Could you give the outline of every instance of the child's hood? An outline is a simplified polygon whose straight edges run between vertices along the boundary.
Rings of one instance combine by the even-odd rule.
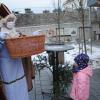
[[[89,66],[87,67],[82,70],[81,71],[81,72],[86,74],[87,75],[91,77],[93,73],[92,70],[91,66]]]

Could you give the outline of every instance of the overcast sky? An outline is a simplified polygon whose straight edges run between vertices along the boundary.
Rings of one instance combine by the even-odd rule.
[[[35,8],[39,9],[44,8],[54,8],[54,5],[57,6],[57,1],[59,0],[0,0],[2,3],[6,4],[9,8],[9,9],[13,10],[27,8]],[[66,0],[61,0],[63,2]]]

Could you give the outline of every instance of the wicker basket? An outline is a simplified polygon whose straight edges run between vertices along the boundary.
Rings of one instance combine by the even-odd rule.
[[[40,35],[38,36],[28,36],[16,38],[10,39],[6,39],[6,42],[5,42],[8,49],[8,53],[9,52],[11,57],[14,58],[21,58],[29,56],[40,53],[44,51],[44,47],[45,37],[44,35]]]

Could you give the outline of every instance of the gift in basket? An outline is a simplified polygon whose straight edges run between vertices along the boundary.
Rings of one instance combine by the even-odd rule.
[[[11,57],[14,58],[21,58],[30,56],[36,54],[40,53],[44,51],[45,36],[46,35],[39,35],[35,36],[23,36],[16,38],[6,39],[6,41],[5,42],[8,49],[8,53],[9,52]]]

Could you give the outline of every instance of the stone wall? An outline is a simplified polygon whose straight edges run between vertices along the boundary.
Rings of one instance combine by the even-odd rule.
[[[19,14],[15,15],[17,16],[16,26],[18,27],[33,26],[42,25],[57,24],[57,19],[58,21],[57,17],[58,19],[57,14],[58,13],[47,13],[37,14],[31,13],[28,13],[24,14]],[[72,12],[70,13],[61,12],[60,17],[60,22],[63,23],[68,23],[75,22],[79,21],[78,16],[77,14]]]
[[[54,35],[58,35],[57,30],[56,30],[58,26],[57,24],[58,16],[57,18],[57,13],[43,12],[45,13],[40,14],[28,13],[23,14],[19,14],[15,15],[17,16],[16,26],[18,31],[19,31],[26,34],[30,34],[35,31],[39,30],[43,30],[41,31],[46,35],[47,39],[50,37],[51,37],[49,33],[49,30],[54,30],[54,34],[52,35],[56,36]],[[74,31],[76,32],[76,35],[74,36],[76,39],[80,37],[78,37],[79,35],[79,30],[78,30],[81,25],[78,13],[76,12],[78,11],[73,11],[75,12],[61,12],[60,17],[60,23],[61,23],[60,25],[63,30],[64,28],[64,32],[61,32],[62,37],[63,35],[68,36],[66,35],[71,35],[71,32]],[[85,16],[85,26],[89,26],[88,10],[84,13],[86,13]],[[88,28],[85,32],[86,34],[86,40],[90,39],[91,37],[91,32]],[[97,33],[99,28],[100,31],[100,24],[98,28],[98,26],[99,25],[95,23],[95,26],[93,23],[92,27],[93,25],[93,31],[97,31]],[[83,38],[82,31],[81,33],[81,39]],[[97,26],[96,28],[94,27]],[[94,35],[93,36],[94,38]]]

